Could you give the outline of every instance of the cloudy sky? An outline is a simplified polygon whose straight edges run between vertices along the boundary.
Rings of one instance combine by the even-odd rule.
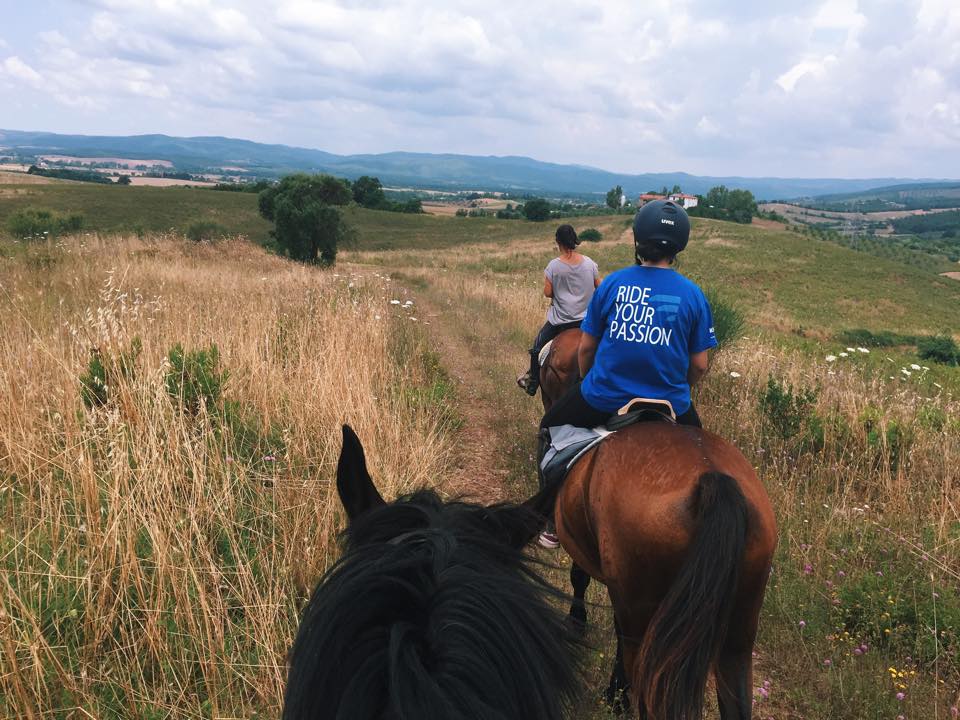
[[[69,0],[0,0],[0,128],[90,134],[222,135],[351,153],[399,150],[529,156],[548,161],[585,164],[623,172],[682,171],[715,175],[960,177],[960,0],[767,0],[763,3],[743,0],[509,0]]]

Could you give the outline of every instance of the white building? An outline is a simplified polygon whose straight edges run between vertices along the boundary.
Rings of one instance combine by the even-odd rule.
[[[692,195],[681,193],[674,193],[669,195],[668,199],[680,205],[685,209],[689,209],[698,205],[698,198],[696,195]]]

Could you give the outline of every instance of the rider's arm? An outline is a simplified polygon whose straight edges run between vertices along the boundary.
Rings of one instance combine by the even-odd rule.
[[[578,361],[580,376],[582,379],[586,376],[593,364],[598,344],[598,339],[587,333],[582,333],[578,350]]]
[[[701,380],[708,370],[709,364],[708,349],[704,351],[690,355],[690,359],[687,379],[690,386],[693,386]]]
[[[544,283],[544,288],[543,293],[545,297],[553,299],[553,286],[551,280],[546,277]]]

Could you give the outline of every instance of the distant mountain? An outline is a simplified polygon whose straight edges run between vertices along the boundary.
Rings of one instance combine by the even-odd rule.
[[[384,185],[449,190],[494,190],[548,194],[596,196],[619,184],[629,196],[665,187],[681,186],[686,193],[705,193],[714,185],[750,189],[758,199],[787,199],[837,193],[855,193],[886,185],[932,182],[899,178],[861,179],[823,179],[724,177],[696,176],[681,172],[666,173],[621,174],[590,167],[551,163],[518,156],[480,156],[397,152],[341,156],[317,150],[218,137],[177,138],[164,135],[120,136],[91,136],[0,130],[0,152],[26,159],[51,153],[81,157],[120,157],[134,159],[159,159],[171,161],[178,170],[189,172],[217,171],[221,168],[242,168],[245,173],[258,177],[275,177],[294,171],[327,172],[352,179],[364,175],[378,176]]]

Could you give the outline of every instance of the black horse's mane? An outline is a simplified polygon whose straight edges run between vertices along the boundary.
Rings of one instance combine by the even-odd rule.
[[[458,501],[444,503],[434,491],[422,490],[395,502],[371,509],[353,520],[344,535],[345,553],[322,578],[305,609],[293,649],[283,717],[290,719],[370,720],[547,719],[567,718],[581,684],[578,645],[566,628],[563,613],[548,601],[558,593],[539,575],[534,561],[508,543],[512,531],[505,520],[524,510],[516,505],[486,507]]]

